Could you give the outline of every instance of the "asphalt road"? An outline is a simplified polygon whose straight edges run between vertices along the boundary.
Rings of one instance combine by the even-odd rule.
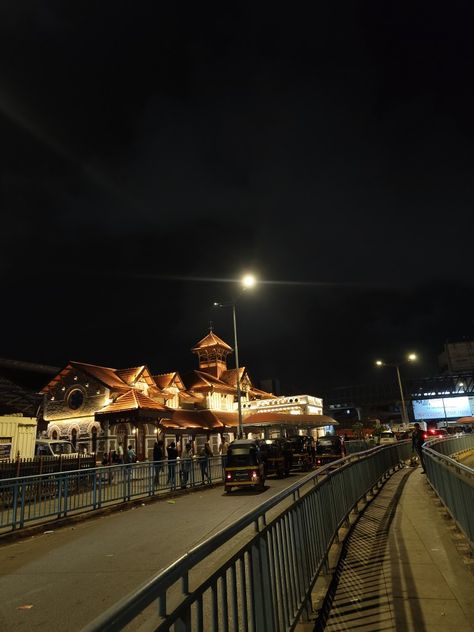
[[[195,545],[229,524],[302,476],[294,473],[286,480],[267,480],[268,484],[264,492],[246,492],[238,490],[229,495],[225,494],[222,486],[157,501],[109,515],[79,522],[57,529],[49,523],[41,534],[9,543],[0,543],[0,630],[39,630],[76,632],[109,607],[148,580]]]

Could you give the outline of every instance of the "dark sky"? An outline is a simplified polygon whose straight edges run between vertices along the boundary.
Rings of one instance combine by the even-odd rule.
[[[177,3],[5,0],[0,7],[0,166],[2,320],[0,356],[62,366],[70,359],[119,367],[147,363],[153,371],[188,370],[195,366],[189,348],[206,333],[211,319],[217,334],[233,344],[231,311],[210,309],[213,300],[228,300],[237,294],[236,284],[225,281],[252,269],[266,282],[238,302],[239,357],[255,380],[278,376],[285,392],[319,393],[329,385],[365,383],[378,379],[371,363],[379,355],[395,362],[412,349],[422,354],[418,372],[425,376],[436,372],[436,358],[446,340],[473,339],[473,300],[474,108],[474,4],[466,2],[325,2],[310,11],[288,4],[282,9],[240,3],[232,8]]]

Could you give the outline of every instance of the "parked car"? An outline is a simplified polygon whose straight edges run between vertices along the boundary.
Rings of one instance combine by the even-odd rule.
[[[379,443],[380,445],[385,444],[389,444],[398,442],[394,432],[390,431],[381,431],[379,439]]]
[[[43,440],[36,440],[35,447],[35,456],[52,456],[56,457],[61,456],[76,456],[77,452],[72,443],[66,440],[49,440],[47,439]]]

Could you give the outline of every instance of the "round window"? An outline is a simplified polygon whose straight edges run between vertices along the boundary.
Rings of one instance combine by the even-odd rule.
[[[76,410],[80,408],[84,401],[84,395],[80,389],[75,389],[71,391],[68,397],[68,405],[72,410]]]

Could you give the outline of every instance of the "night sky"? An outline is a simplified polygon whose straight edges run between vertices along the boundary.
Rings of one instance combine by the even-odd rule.
[[[70,359],[118,367],[147,363],[153,372],[186,371],[197,366],[189,348],[207,333],[211,319],[216,333],[233,345],[231,310],[212,310],[212,302],[237,299],[240,364],[248,367],[252,379],[279,378],[284,393],[308,392],[317,395],[329,387],[382,380],[372,363],[378,356],[396,362],[411,350],[421,353],[420,366],[407,368],[407,375],[433,375],[444,342],[473,338],[474,62],[474,4],[466,2],[325,2],[307,12],[295,3],[280,9],[242,3],[230,8],[191,3],[4,0],[0,8],[0,270],[2,286],[1,357],[62,366]],[[238,297],[237,278],[250,269],[264,282],[250,295]]]

